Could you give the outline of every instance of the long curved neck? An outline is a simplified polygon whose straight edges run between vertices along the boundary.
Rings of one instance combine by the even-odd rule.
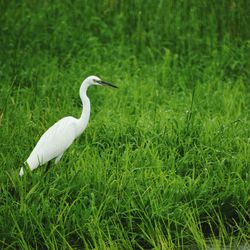
[[[83,107],[81,116],[78,120],[79,124],[78,131],[78,136],[84,131],[88,124],[88,123],[90,116],[90,109],[91,109],[90,105],[90,101],[87,95],[87,90],[88,86],[84,84],[83,83],[80,89],[80,96],[82,103]]]

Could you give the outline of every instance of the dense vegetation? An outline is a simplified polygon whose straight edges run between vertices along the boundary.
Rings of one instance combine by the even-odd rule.
[[[12,1],[0,0],[0,119],[0,248],[13,249],[70,249],[88,248],[107,249],[208,249],[211,245],[213,249],[236,249],[243,245],[249,246],[250,224],[250,87],[249,83],[250,75],[250,8],[247,0],[197,1],[152,0],[58,1]],[[19,170],[42,133],[57,120],[67,115],[80,116],[81,110],[79,87],[84,78],[93,74],[117,84],[119,89],[92,87],[88,93],[91,100],[92,108],[90,124],[84,133],[65,154],[60,162],[45,173],[45,167],[41,167],[20,179],[18,175]]]

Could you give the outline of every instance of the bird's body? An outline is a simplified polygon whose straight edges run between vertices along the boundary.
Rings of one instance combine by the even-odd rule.
[[[38,142],[28,158],[26,162],[30,167],[31,171],[40,165],[44,164],[51,160],[55,158],[60,157],[63,153],[72,143],[76,137],[77,123],[77,119],[70,117],[65,117],[57,122],[44,133]]]
[[[90,117],[90,101],[86,93],[89,86],[94,85],[108,85],[114,87],[114,85],[105,82],[94,76],[90,76],[84,80],[81,86],[80,91],[80,97],[82,101],[83,108],[81,116],[79,119],[75,118],[71,116],[65,117],[60,120],[50,127],[41,137],[32,151],[26,162],[31,170],[35,169],[39,166],[44,164],[54,159],[57,164],[61,158],[63,154],[78,136],[79,137],[86,128]],[[24,174],[23,167],[22,167],[19,174],[21,176]]]

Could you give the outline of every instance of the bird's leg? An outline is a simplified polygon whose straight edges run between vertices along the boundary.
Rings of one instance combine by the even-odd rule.
[[[51,161],[49,161],[46,167],[45,172],[46,173],[47,173],[51,166]]]

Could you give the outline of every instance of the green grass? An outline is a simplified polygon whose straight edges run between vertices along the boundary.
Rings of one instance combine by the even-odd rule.
[[[192,249],[213,249],[249,247],[250,223],[250,98],[249,71],[250,40],[248,7],[246,1],[139,1],[68,1],[41,2],[21,1],[0,1],[0,49],[0,164],[0,248],[9,249]],[[44,166],[19,179],[18,172],[42,133],[57,120],[67,115],[80,116],[81,110],[79,87],[84,78],[92,73],[119,86],[118,90],[93,86],[88,92],[92,106],[90,123],[83,135],[67,150],[59,164],[53,165],[47,174]]]

